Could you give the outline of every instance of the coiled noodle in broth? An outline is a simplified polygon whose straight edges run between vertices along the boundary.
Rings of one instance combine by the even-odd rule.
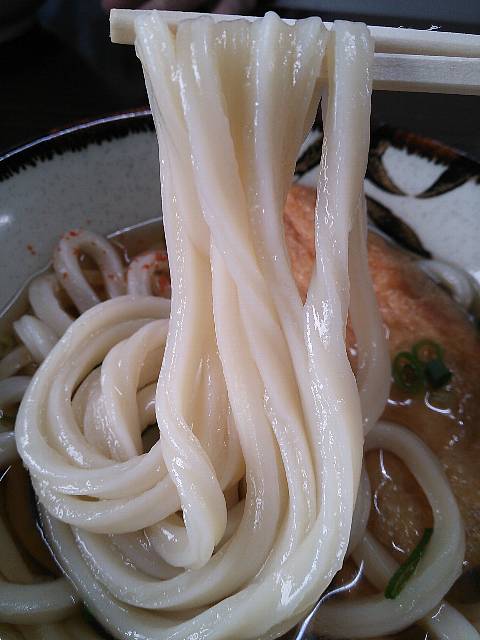
[[[343,564],[349,543],[362,466],[364,434],[407,457],[412,443],[399,427],[375,426],[388,397],[390,374],[386,342],[367,269],[363,182],[368,150],[373,45],[366,25],[338,22],[330,34],[317,17],[288,26],[272,13],[253,23],[240,20],[216,24],[206,17],[180,23],[175,36],[156,12],[136,17],[136,51],[142,63],[159,142],[163,213],[171,280],[171,301],[146,295],[153,289],[137,263],[130,268],[126,291],[120,263],[96,237],[75,239],[80,248],[91,242],[110,300],[102,302],[79,268],[67,244],[56,254],[55,269],[75,277],[65,290],[82,315],[74,321],[60,303],[47,310],[33,290],[32,306],[39,317],[22,321],[20,336],[38,362],[46,356],[23,397],[16,423],[16,444],[38,497],[44,531],[57,559],[88,608],[114,637],[165,638],[274,638],[292,627],[307,613]],[[282,215],[298,153],[315,115],[321,95],[325,135],[315,218],[316,265],[304,305],[298,293],[286,251]],[[354,607],[349,614],[354,631],[362,619],[362,634],[374,635],[382,619],[389,619],[388,633],[407,623],[398,612],[415,594],[409,622],[422,617],[444,596],[461,569],[464,533],[446,480],[438,503],[439,523],[445,506],[458,516],[447,549],[439,526],[419,575],[401,601],[366,603],[372,613],[371,626]],[[345,335],[348,312],[356,333],[361,365],[356,381],[346,354]],[[335,635],[342,615],[342,603],[325,606],[325,630]],[[145,453],[141,433],[154,421],[153,404],[160,439]],[[440,553],[449,555],[441,577],[426,565]],[[355,520],[355,547],[365,545],[365,517]],[[44,335],[60,334],[66,331],[47,356]],[[55,282],[48,279],[37,284],[56,302]],[[426,451],[422,460],[436,473],[435,459]],[[328,83],[322,87],[319,80],[322,64],[328,69]],[[60,623],[66,614],[59,610],[48,622]],[[316,622],[322,630],[322,609]]]

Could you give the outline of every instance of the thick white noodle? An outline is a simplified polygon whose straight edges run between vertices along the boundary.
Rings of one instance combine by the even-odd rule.
[[[0,574],[0,622],[5,623],[29,625],[41,625],[63,619],[72,613],[76,604],[76,599],[68,582],[64,577],[48,582],[42,582],[34,584],[35,579],[17,548],[10,532],[0,514],[0,537],[1,559]],[[14,462],[17,457],[13,432],[0,433],[0,471],[4,471],[6,466]],[[5,449],[5,440],[8,436],[8,450]],[[1,637],[9,637],[0,630]]]
[[[59,281],[80,312],[84,311],[99,303],[100,299],[88,282],[81,268],[79,261],[80,252],[84,253],[95,261],[100,270],[107,293],[111,298],[122,295],[126,292],[123,266],[119,256],[114,246],[100,235],[87,230],[69,231],[60,241],[55,251],[53,263],[55,272]]]
[[[58,337],[43,321],[33,316],[26,314],[13,323],[14,330],[20,340],[26,347],[30,353],[32,358],[35,363],[41,363],[51,350],[57,341]]]
[[[439,603],[416,623],[426,630],[435,638],[446,639],[462,638],[462,640],[478,640],[480,636],[465,616],[444,600]],[[382,591],[387,586],[388,582],[398,568],[398,565],[381,544],[377,542],[369,532],[365,532],[363,540],[355,549],[353,556],[358,564],[362,563],[364,574],[371,583]]]
[[[71,615],[75,605],[75,599],[68,583],[63,579],[47,583],[29,584],[35,581],[2,521],[0,521],[0,537],[2,552],[0,591],[0,621],[22,624],[17,629],[27,638],[70,638],[75,636],[55,622]],[[54,274],[47,274],[35,278],[29,288],[29,300],[36,317],[25,316],[16,324],[17,333],[29,348],[17,347],[8,354],[0,364],[3,377],[0,381],[0,410],[20,402],[31,379],[29,376],[19,376],[11,375],[31,362],[31,352],[37,362],[44,358],[73,320],[63,309],[57,296],[60,287]],[[15,443],[15,434],[3,427],[0,436],[0,468],[4,469],[16,460],[18,455]],[[96,637],[95,632],[86,630],[91,637]],[[8,628],[8,634],[15,634],[12,628]],[[149,422],[154,422],[154,416]]]
[[[372,585],[383,591],[397,569],[398,565],[383,546],[366,530],[371,506],[371,492],[369,479],[363,468],[352,525],[352,532],[349,544],[349,553],[353,552],[352,556],[363,573]],[[462,638],[474,640],[478,639],[477,631],[468,620],[475,621],[474,610],[466,611],[459,605],[459,611],[443,600],[421,619],[416,622],[436,637],[446,640],[457,638]],[[411,440],[411,446],[416,447],[414,434],[407,433],[406,437]],[[440,490],[449,493],[450,489],[445,479]],[[478,615],[478,604],[474,606]],[[434,455],[430,453],[430,459],[434,459]],[[401,427],[392,427],[398,431]],[[375,629],[375,623],[372,619],[372,625]]]
[[[382,593],[377,596],[360,598],[349,602],[330,602],[324,607],[323,616],[319,618],[318,629],[333,636],[366,638],[372,635],[372,628],[378,634],[390,634],[400,630],[428,615],[432,618],[435,614],[434,607],[438,612],[441,601],[461,572],[465,546],[465,537],[461,517],[453,494],[438,460],[418,437],[406,429],[387,422],[381,422],[370,432],[365,444],[366,451],[378,448],[386,449],[396,454],[405,464],[416,478],[429,500],[434,519],[433,535],[416,571],[395,599],[386,599]],[[372,554],[367,554],[369,540],[381,548],[368,533],[359,547],[353,550],[353,557],[359,564],[362,560],[370,570],[366,577],[383,589],[396,568],[396,563],[385,553],[378,553],[372,563]],[[426,620],[426,626],[441,637],[442,623],[438,620]],[[464,620],[463,628],[471,626]],[[456,624],[455,628],[460,632],[462,627]]]
[[[73,612],[76,603],[74,594],[66,578],[59,578],[53,581],[34,584],[18,584],[10,582],[0,582],[0,621],[15,624],[19,623],[37,625],[64,619]]]
[[[29,302],[36,316],[54,331],[58,337],[62,336],[70,324],[72,323],[73,319],[62,307],[58,299],[58,293],[60,288],[58,280],[54,274],[44,274],[34,279],[30,285],[28,291]]]
[[[16,404],[20,402],[29,383],[31,378],[28,376],[12,376],[2,380],[0,380],[0,410],[10,405]]]
[[[127,273],[127,290],[128,294],[139,295],[154,295],[152,280],[155,274],[161,273],[168,277],[169,269],[167,254],[164,250],[152,250],[135,257],[130,264]],[[169,297],[169,291],[166,291],[164,297]]]
[[[374,427],[384,410],[390,390],[391,368],[385,330],[381,318],[368,268],[368,256],[366,239],[367,229],[366,203],[364,197],[359,204],[361,211],[356,217],[352,232],[353,237],[349,247],[349,268],[351,295],[350,314],[355,335],[357,350],[357,370],[356,375],[362,409],[365,436]]]

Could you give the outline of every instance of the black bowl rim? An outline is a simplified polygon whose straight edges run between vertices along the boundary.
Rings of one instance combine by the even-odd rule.
[[[0,155],[0,181],[5,180],[19,173],[24,169],[35,166],[39,162],[52,159],[53,155],[61,155],[67,151],[79,151],[92,144],[97,144],[117,138],[121,138],[133,133],[154,129],[150,109],[139,109],[100,117],[96,119],[79,122],[58,131],[54,131],[15,148],[11,149]]]

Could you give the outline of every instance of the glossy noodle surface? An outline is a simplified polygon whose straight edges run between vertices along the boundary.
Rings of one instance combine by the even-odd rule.
[[[302,621],[323,593],[342,583],[353,565],[361,569],[370,587],[321,604],[313,625],[319,634],[342,638],[386,636],[416,623],[434,637],[477,639],[478,606],[455,607],[443,600],[467,562],[473,568],[478,561],[476,440],[473,401],[479,394],[460,349],[451,345],[445,327],[457,326],[474,354],[479,345],[468,318],[451,303],[444,312],[439,290],[413,263],[367,231],[363,183],[368,151],[373,42],[365,25],[338,21],[330,34],[316,17],[287,26],[273,13],[255,22],[215,23],[207,18],[182,21],[174,35],[156,12],[142,13],[135,20],[136,50],[142,64],[158,138],[166,252],[158,239],[125,266],[115,246],[91,231],[73,230],[61,239],[54,254],[53,271],[35,279],[28,290],[29,308],[13,325],[17,341],[0,362],[0,408],[7,413],[21,401],[13,431],[2,425],[0,455],[2,468],[12,464],[0,521],[0,540],[9,557],[0,562],[0,621],[5,637],[94,638],[99,631],[87,626],[78,609],[81,601],[106,631],[118,639],[277,638]],[[438,398],[422,377],[427,405],[391,385],[391,359],[400,351],[414,349],[419,335],[442,345],[442,357],[425,365],[425,373],[445,382],[452,404],[432,420]],[[291,186],[296,160],[321,100],[324,133],[318,193]],[[22,534],[24,518],[11,505],[16,491],[29,492],[16,458],[18,450],[38,500],[41,530],[69,584],[40,549],[38,536]],[[407,554],[417,558],[407,578],[402,579]],[[328,82],[319,84],[321,65],[328,69]]]

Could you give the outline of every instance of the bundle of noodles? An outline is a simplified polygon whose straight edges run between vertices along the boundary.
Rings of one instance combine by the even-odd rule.
[[[56,557],[88,608],[117,638],[276,638],[305,615],[342,565],[348,546],[366,556],[369,491],[365,473],[353,517],[361,473],[364,433],[368,433],[367,448],[382,446],[425,469],[418,478],[434,508],[435,528],[427,553],[409,587],[393,602],[379,596],[350,609],[346,617],[334,602],[318,616],[321,630],[343,635],[345,620],[361,635],[394,631],[425,615],[440,601],[460,571],[463,554],[463,532],[456,504],[441,471],[427,448],[398,426],[375,425],[386,404],[390,377],[385,337],[368,274],[363,179],[367,157],[373,46],[366,26],[340,22],[329,35],[319,18],[300,21],[290,28],[272,14],[254,23],[239,21],[215,24],[206,18],[181,23],[174,36],[156,12],[136,18],[136,46],[144,71],[159,142],[164,221],[170,267],[172,300],[150,297],[151,285],[130,268],[127,294],[116,261],[103,261],[105,246],[94,252],[111,299],[104,303],[83,277],[65,243],[55,258],[56,272],[73,276],[67,292],[82,314],[76,321],[56,306],[53,314],[37,300],[39,318],[23,320],[16,331],[43,362],[23,397],[16,423],[16,443],[41,505],[43,528]],[[286,249],[282,215],[298,152],[316,113],[321,90],[325,137],[315,219],[315,266],[304,304],[298,293]],[[350,366],[345,344],[348,312],[358,347],[357,381]],[[144,453],[142,432],[157,421],[159,441]],[[317,82],[324,62],[328,70],[328,87]],[[382,589],[383,574],[373,562],[374,582]],[[13,605],[6,604],[1,618],[8,621]],[[50,354],[51,343],[69,326]]]

